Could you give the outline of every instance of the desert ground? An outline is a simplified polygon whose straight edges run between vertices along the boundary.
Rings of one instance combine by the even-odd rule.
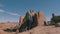
[[[17,34],[60,34],[60,27],[50,26],[38,26],[34,28],[28,31],[28,30]],[[16,32],[8,32],[4,31],[4,29],[11,28],[15,27],[17,24],[18,23],[0,23],[0,34],[16,34]]]

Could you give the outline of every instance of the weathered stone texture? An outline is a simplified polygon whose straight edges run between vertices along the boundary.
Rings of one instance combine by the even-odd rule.
[[[39,11],[37,15],[38,15],[37,18],[38,22],[38,26],[43,25],[44,25],[44,21],[46,21],[45,16],[42,12],[43,11]]]

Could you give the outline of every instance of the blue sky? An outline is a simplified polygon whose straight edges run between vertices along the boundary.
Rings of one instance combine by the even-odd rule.
[[[8,21],[17,22],[19,21],[19,17],[22,15],[23,15],[28,11],[31,9],[35,11],[36,12],[40,11],[38,10],[42,10],[42,11],[45,15],[47,20],[50,20],[52,12],[53,13],[57,14],[55,15],[60,15],[60,0],[0,0],[0,22]]]

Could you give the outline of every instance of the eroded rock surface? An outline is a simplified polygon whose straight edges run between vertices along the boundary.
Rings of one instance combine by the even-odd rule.
[[[37,18],[38,22],[38,26],[40,26],[44,25],[44,21],[46,21],[46,19],[44,13],[41,11],[39,11],[37,15],[38,15]]]

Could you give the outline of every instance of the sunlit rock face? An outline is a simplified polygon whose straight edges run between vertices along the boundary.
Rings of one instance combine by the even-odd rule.
[[[38,26],[43,25],[44,25],[44,21],[46,21],[44,13],[41,11],[40,10],[37,14]]]
[[[22,25],[24,22],[24,16],[20,16],[19,25]]]

